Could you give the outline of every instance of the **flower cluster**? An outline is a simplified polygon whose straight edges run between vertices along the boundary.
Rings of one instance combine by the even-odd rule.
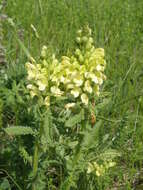
[[[97,177],[102,176],[103,176],[108,169],[115,166],[116,164],[116,163],[112,161],[107,161],[109,162],[104,162],[104,163],[100,165],[96,162],[90,163],[88,163],[88,168],[87,173],[89,174],[95,172],[96,176],[99,176]]]
[[[106,64],[104,57],[104,49],[100,48],[95,48],[93,44],[93,39],[91,36],[91,29],[87,27],[85,30],[80,30],[77,32],[78,36],[76,39],[78,48],[75,51],[73,55],[69,57],[64,55],[59,62],[54,55],[50,64],[48,64],[45,58],[46,56],[46,47],[44,46],[41,53],[42,60],[39,64],[27,63],[26,65],[28,73],[28,79],[30,83],[27,87],[29,88],[32,96],[38,95],[40,91],[43,93],[46,101],[47,96],[45,94],[49,91],[51,96],[56,96],[54,97],[63,96],[74,99],[72,103],[73,106],[75,102],[79,101],[85,105],[88,105],[89,101],[95,96],[99,96],[100,90],[100,86],[107,77],[103,74]],[[31,83],[31,81],[34,81],[34,85]],[[73,107],[70,104],[69,107]]]

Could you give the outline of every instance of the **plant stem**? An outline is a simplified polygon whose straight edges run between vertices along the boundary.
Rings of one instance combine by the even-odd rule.
[[[34,180],[32,186],[32,190],[36,190],[35,183],[36,178],[37,174],[38,166],[38,143],[36,143],[35,146],[33,160],[33,172]]]

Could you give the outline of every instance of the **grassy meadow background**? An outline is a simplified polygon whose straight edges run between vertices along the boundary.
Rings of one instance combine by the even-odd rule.
[[[55,53],[57,57],[68,54],[73,50],[75,45],[76,31],[85,25],[89,25],[92,31],[95,47],[101,47],[105,49],[107,66],[105,71],[107,78],[103,85],[103,91],[107,92],[107,96],[99,102],[98,107],[97,121],[102,121],[98,135],[99,140],[102,142],[100,148],[104,150],[104,146],[114,148],[122,155],[117,161],[116,167],[112,169],[103,180],[99,180],[97,184],[93,184],[87,188],[86,186],[82,186],[84,179],[81,178],[78,184],[78,190],[129,190],[133,189],[138,190],[143,190],[143,1],[141,0],[29,0],[25,1],[21,0],[8,0],[3,10],[3,14],[5,14],[9,17],[9,21],[3,22],[3,44],[6,50],[7,66],[6,71],[8,79],[6,83],[1,85],[0,90],[5,87],[5,94],[0,93],[0,97],[3,102],[3,108],[1,115],[3,122],[3,128],[10,124],[21,125],[26,125],[32,120],[28,114],[23,112],[21,107],[15,94],[19,83],[23,82],[23,79],[26,75],[24,63],[28,60],[23,50],[16,39],[19,38],[33,57],[38,57],[42,46],[46,45],[50,54]],[[28,189],[26,179],[26,175],[30,167],[24,168],[22,161],[17,155],[17,147],[16,142],[3,135],[2,127],[0,127],[0,190],[10,189],[8,182],[9,181],[12,190],[18,189],[9,176],[2,172],[2,169],[6,170],[13,179],[21,186],[23,190]],[[40,38],[36,37],[34,32],[31,27],[31,23],[36,29]],[[12,27],[11,22],[15,22],[15,29]],[[108,138],[104,143],[103,136]],[[51,186],[48,190],[55,190]],[[9,180],[4,182],[4,179]],[[21,171],[23,175],[21,178]],[[72,190],[77,188],[71,188]]]

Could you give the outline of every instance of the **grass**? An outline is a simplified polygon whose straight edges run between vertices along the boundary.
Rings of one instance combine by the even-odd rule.
[[[112,142],[110,146],[122,153],[122,157],[119,162],[118,168],[106,178],[107,184],[111,176],[116,176],[116,178],[109,188],[110,189],[117,185],[117,189],[133,189],[133,184],[136,180],[138,184],[134,188],[141,190],[142,187],[139,186],[141,176],[142,164],[143,127],[142,123],[143,119],[143,61],[142,57],[143,47],[143,26],[142,22],[143,16],[143,1],[119,0],[80,0],[76,1],[72,0],[30,0],[25,2],[18,0],[8,0],[4,11],[10,19],[11,17],[16,25],[17,34],[13,29],[10,24],[4,22],[4,44],[7,51],[8,68],[11,72],[10,75],[15,75],[11,78],[21,77],[19,69],[15,71],[12,71],[13,67],[23,68],[23,64],[26,62],[27,58],[16,40],[17,35],[32,55],[38,57],[40,50],[43,45],[47,45],[49,53],[55,53],[58,57],[64,54],[69,54],[69,52],[73,50],[75,44],[74,40],[76,36],[76,31],[83,26],[87,24],[91,27],[96,47],[102,47],[105,49],[107,64],[106,72],[107,80],[103,86],[103,91],[108,92],[104,102],[101,101],[98,107],[98,115],[97,120],[104,120],[99,132],[102,140],[103,134],[108,134],[110,142]],[[36,38],[35,33],[31,27],[31,23],[35,27],[40,37]],[[97,189],[105,189],[102,186]]]

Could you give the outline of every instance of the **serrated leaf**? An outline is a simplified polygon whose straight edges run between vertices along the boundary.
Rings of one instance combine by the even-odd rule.
[[[96,146],[94,145],[98,143],[97,142],[99,135],[99,130],[103,122],[101,119],[100,121],[96,122],[95,127],[90,130],[85,132],[84,135],[84,139],[83,146],[85,147],[89,147]]]
[[[72,149],[73,149],[77,146],[78,142],[79,141],[70,141],[72,142],[68,142],[67,145]]]
[[[84,110],[82,109],[80,113],[70,117],[65,123],[65,126],[68,127],[72,127],[79,123],[83,120],[84,120]]]
[[[106,159],[104,160],[111,159],[115,159],[113,158],[121,156],[121,152],[120,154],[117,150],[111,149],[106,150],[105,152],[100,154],[100,157]]]
[[[12,127],[8,127],[5,129],[3,130],[9,135],[14,136],[25,135],[29,135],[29,134],[33,135],[36,133],[32,130],[33,129],[29,127],[15,126],[10,126]]]
[[[52,119],[51,111],[49,110],[48,110],[45,116],[43,124],[43,133],[41,138],[41,142],[43,146],[43,151],[46,151],[49,143],[50,146],[53,146],[53,143],[52,138],[53,138]]]

